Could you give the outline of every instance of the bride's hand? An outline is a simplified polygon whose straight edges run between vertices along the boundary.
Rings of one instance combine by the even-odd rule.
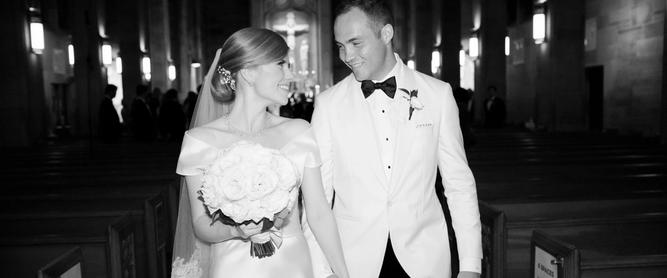
[[[245,224],[233,227],[236,235],[234,236],[239,237],[244,239],[248,239],[252,236],[261,233],[263,225],[262,224],[248,223],[250,224]]]

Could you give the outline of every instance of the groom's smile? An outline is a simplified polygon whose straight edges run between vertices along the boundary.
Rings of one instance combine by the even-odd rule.
[[[387,44],[391,38],[386,41],[381,36],[381,27],[373,21],[363,12],[356,8],[354,8],[349,11],[339,16],[334,23],[334,34],[339,53],[339,58],[352,70],[355,77],[358,81],[366,80],[370,79],[377,80],[381,79],[393,66],[393,61],[388,61],[385,57],[387,54]]]

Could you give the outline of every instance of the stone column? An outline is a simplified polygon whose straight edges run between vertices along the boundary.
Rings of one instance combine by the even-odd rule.
[[[0,136],[0,146],[25,146],[29,145],[45,135],[45,124],[43,117],[45,103],[43,97],[44,93],[42,77],[42,68],[40,56],[31,52],[30,43],[28,8],[26,1],[18,0],[11,0],[6,2],[0,12],[3,22],[0,27],[6,39],[0,46],[2,53],[10,54],[4,61],[3,65],[0,69],[0,81],[4,85],[3,92],[0,96],[0,123],[4,131]]]
[[[563,131],[586,130],[586,108],[584,61],[584,13],[585,3],[577,0],[561,0],[546,2],[547,22],[547,35],[546,42],[536,48],[538,51],[537,55],[536,98],[536,117],[539,125],[543,125],[549,129]]]
[[[661,105],[660,129],[661,143],[663,144],[667,144],[667,73],[667,51],[665,51],[666,48],[664,43],[667,36],[667,20],[665,20],[663,27],[663,57],[662,82]]]
[[[402,0],[392,0],[391,3],[392,10],[394,17],[394,30],[393,47],[395,52],[399,54],[402,59],[408,60],[407,43],[407,38],[406,34],[408,29],[407,18],[409,18],[408,14],[409,10],[407,8],[406,1]]]
[[[140,23],[138,10],[139,6],[134,0],[123,0],[117,5],[113,5],[107,6],[107,10],[108,18],[117,16],[124,19],[115,21],[117,25],[110,29],[109,33],[111,37],[119,46],[119,55],[122,60],[122,66],[123,104],[124,110],[129,111],[131,103],[135,96],[136,86],[142,83],[141,61],[142,55],[140,45]],[[128,114],[124,113],[124,119]]]
[[[414,5],[416,5],[416,12],[414,15],[416,18],[416,36],[416,47],[415,57],[416,70],[431,76],[431,54],[434,49],[434,32],[433,34],[434,25],[431,14],[432,14],[432,5],[431,1],[415,1]]]
[[[441,14],[442,30],[441,32],[442,40],[439,48],[442,54],[442,62],[441,79],[449,83],[453,88],[460,87],[460,68],[458,55],[461,48],[461,5],[460,0],[444,0],[442,6],[440,14]]]
[[[408,9],[407,32],[408,32],[406,40],[407,40],[406,46],[407,56],[406,58],[414,60],[415,64],[417,63],[416,59],[416,55],[417,49],[416,51],[417,37],[417,3],[414,1],[408,1],[407,5]]]
[[[73,133],[76,135],[87,135],[91,141],[96,124],[98,106],[103,96],[103,88],[106,83],[103,77],[100,52],[101,39],[99,33],[98,20],[99,12],[97,9],[98,1],[86,1],[74,7],[70,7],[77,12],[72,12],[72,43],[75,49],[74,81],[76,89],[75,96],[77,109],[73,118]]]
[[[318,44],[318,48],[320,52],[320,57],[319,68],[317,68],[321,91],[333,85],[333,59],[337,59],[337,53],[333,52],[333,48],[331,47],[333,44],[333,17],[331,0],[322,0],[317,2],[319,24],[318,37],[319,35]]]
[[[176,64],[178,88],[179,92],[179,100],[183,100],[191,89],[190,72],[192,58],[190,54],[190,48],[191,44],[189,38],[189,23],[191,18],[191,7],[188,0],[179,0],[177,4],[179,8],[177,12],[178,16],[177,20],[178,24],[177,28],[178,32],[178,43],[174,47],[174,54],[177,54],[177,58],[173,57]]]
[[[562,131],[571,131],[586,130],[587,108],[585,89],[584,47],[585,29],[585,1],[573,0],[547,1],[549,6],[553,11],[554,16],[551,21],[552,36],[554,39],[551,45],[550,62],[552,86],[549,93],[555,105],[555,129]]]
[[[478,35],[480,46],[478,67],[475,69],[479,78],[476,82],[475,102],[478,119],[484,119],[484,100],[490,96],[486,89],[490,86],[495,86],[497,89],[497,96],[506,101],[505,85],[506,75],[506,58],[504,54],[504,38],[507,33],[506,0],[481,0],[481,18],[480,27]]]
[[[163,93],[170,88],[170,83],[167,73],[170,58],[169,20],[169,15],[167,5],[167,0],[148,0],[148,20],[147,20],[149,32],[149,53],[151,60],[151,84],[152,88],[159,88]]]

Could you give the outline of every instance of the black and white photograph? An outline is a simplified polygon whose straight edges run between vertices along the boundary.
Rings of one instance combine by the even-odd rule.
[[[0,276],[18,278],[663,278],[667,277],[667,74],[665,0],[7,0],[0,4],[0,27],[3,31],[0,106],[0,185]]]

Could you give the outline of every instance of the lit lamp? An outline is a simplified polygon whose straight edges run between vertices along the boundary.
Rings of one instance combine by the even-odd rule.
[[[466,55],[464,50],[462,48],[459,52],[459,66],[463,66],[465,63],[465,55]]]
[[[144,56],[142,59],[142,72],[146,80],[149,81],[151,78],[151,62],[149,57],[148,56]]]
[[[176,78],[176,69],[174,65],[172,64],[171,63],[168,67],[168,77],[170,81],[174,81]]]
[[[437,49],[432,52],[431,65],[431,73],[435,75],[438,71],[441,65],[441,57],[440,53]]]
[[[112,48],[110,44],[106,42],[104,42],[102,46],[102,61],[104,65],[110,65],[113,63],[112,54]]]
[[[45,45],[44,40],[44,32],[43,25],[37,17],[32,17],[30,24],[30,29],[31,47],[33,52],[37,54],[42,54]]]
[[[469,39],[469,56],[474,59],[478,57],[479,55],[479,41],[476,34],[473,34]]]
[[[509,36],[505,36],[504,41],[504,50],[505,56],[509,56],[510,52],[510,40]]]
[[[196,69],[197,68],[201,67],[201,64],[199,62],[195,61],[194,60],[191,64],[191,67]]]
[[[117,57],[115,61],[115,65],[116,71],[118,74],[121,74],[123,70],[122,65],[122,61],[121,57]]]
[[[536,44],[540,44],[544,42],[546,38],[546,17],[545,10],[544,6],[536,7],[533,16],[533,20],[532,24],[533,28],[533,38]]]
[[[74,48],[72,44],[68,44],[68,57],[69,65],[74,65],[75,63]]]

